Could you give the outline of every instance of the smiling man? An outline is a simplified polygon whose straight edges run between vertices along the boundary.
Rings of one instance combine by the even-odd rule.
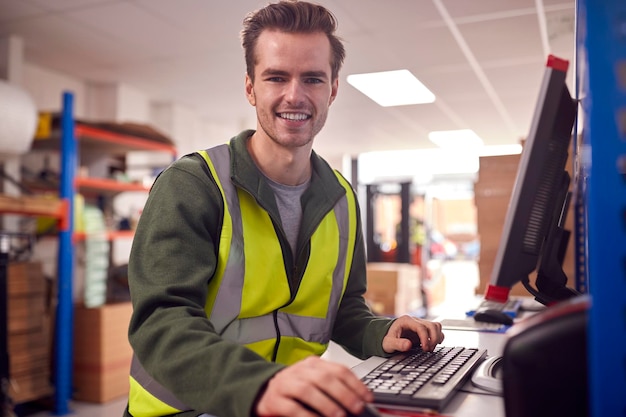
[[[136,231],[129,264],[129,282],[134,310],[128,334],[134,352],[126,417],[169,416],[341,416],[360,413],[373,396],[347,367],[320,359],[331,339],[358,357],[387,355],[419,345],[428,351],[443,340],[440,324],[404,316],[394,320],[373,315],[363,298],[366,287],[366,263],[357,198],[349,183],[313,151],[314,138],[323,127],[339,88],[338,74],[344,58],[344,47],[335,34],[336,20],[326,8],[306,2],[280,1],[245,17],[242,38],[246,61],[245,94],[257,113],[257,129],[244,131],[223,145],[186,155],[167,168],[154,183]]]

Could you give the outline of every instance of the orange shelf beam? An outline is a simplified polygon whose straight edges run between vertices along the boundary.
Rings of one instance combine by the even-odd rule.
[[[78,189],[83,190],[118,192],[129,191],[149,191],[149,188],[140,183],[130,183],[117,181],[112,179],[100,178],[76,177],[75,180],[75,185]]]
[[[87,137],[93,141],[107,142],[107,143],[119,145],[125,147],[135,148],[137,150],[150,150],[167,152],[175,154],[175,149],[173,145],[154,141],[134,136],[126,135],[88,126],[77,124],[75,128],[75,135],[79,141],[83,137]]]
[[[0,213],[45,217],[49,217],[57,219],[63,223],[67,219],[69,206],[66,200],[44,197],[20,196],[11,196],[0,193]]]

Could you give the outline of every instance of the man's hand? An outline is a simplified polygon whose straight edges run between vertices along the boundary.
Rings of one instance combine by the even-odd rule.
[[[383,350],[388,353],[400,351],[402,352],[407,351],[413,347],[421,346],[421,349],[425,351],[432,351],[438,343],[443,342],[444,338],[441,323],[424,320],[419,319],[405,315],[400,317],[393,322],[383,340]]]
[[[320,415],[327,417],[346,416],[346,409],[355,414],[360,413],[363,409],[364,403],[373,401],[373,395],[367,388],[353,373],[350,369],[340,364],[324,360],[316,356],[311,356],[292,365],[277,373],[274,377],[270,379],[256,406],[256,415],[262,416],[316,417]],[[315,409],[319,415],[310,410]]]

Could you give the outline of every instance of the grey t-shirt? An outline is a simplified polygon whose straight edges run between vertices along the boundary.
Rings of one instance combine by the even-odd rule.
[[[310,179],[302,184],[295,186],[291,186],[278,183],[266,177],[275,194],[277,204],[281,218],[282,225],[295,257],[298,234],[302,217],[301,196],[310,184]]]

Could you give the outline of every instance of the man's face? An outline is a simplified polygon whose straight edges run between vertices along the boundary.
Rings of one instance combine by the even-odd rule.
[[[264,135],[279,145],[288,148],[296,148],[304,146],[312,146],[313,139],[325,124],[329,107],[337,95],[338,80],[331,81],[330,44],[325,34],[321,33],[307,34],[286,33],[267,29],[260,35],[256,47],[255,82],[246,75],[246,93],[249,103],[256,107],[257,119],[257,134]]]

